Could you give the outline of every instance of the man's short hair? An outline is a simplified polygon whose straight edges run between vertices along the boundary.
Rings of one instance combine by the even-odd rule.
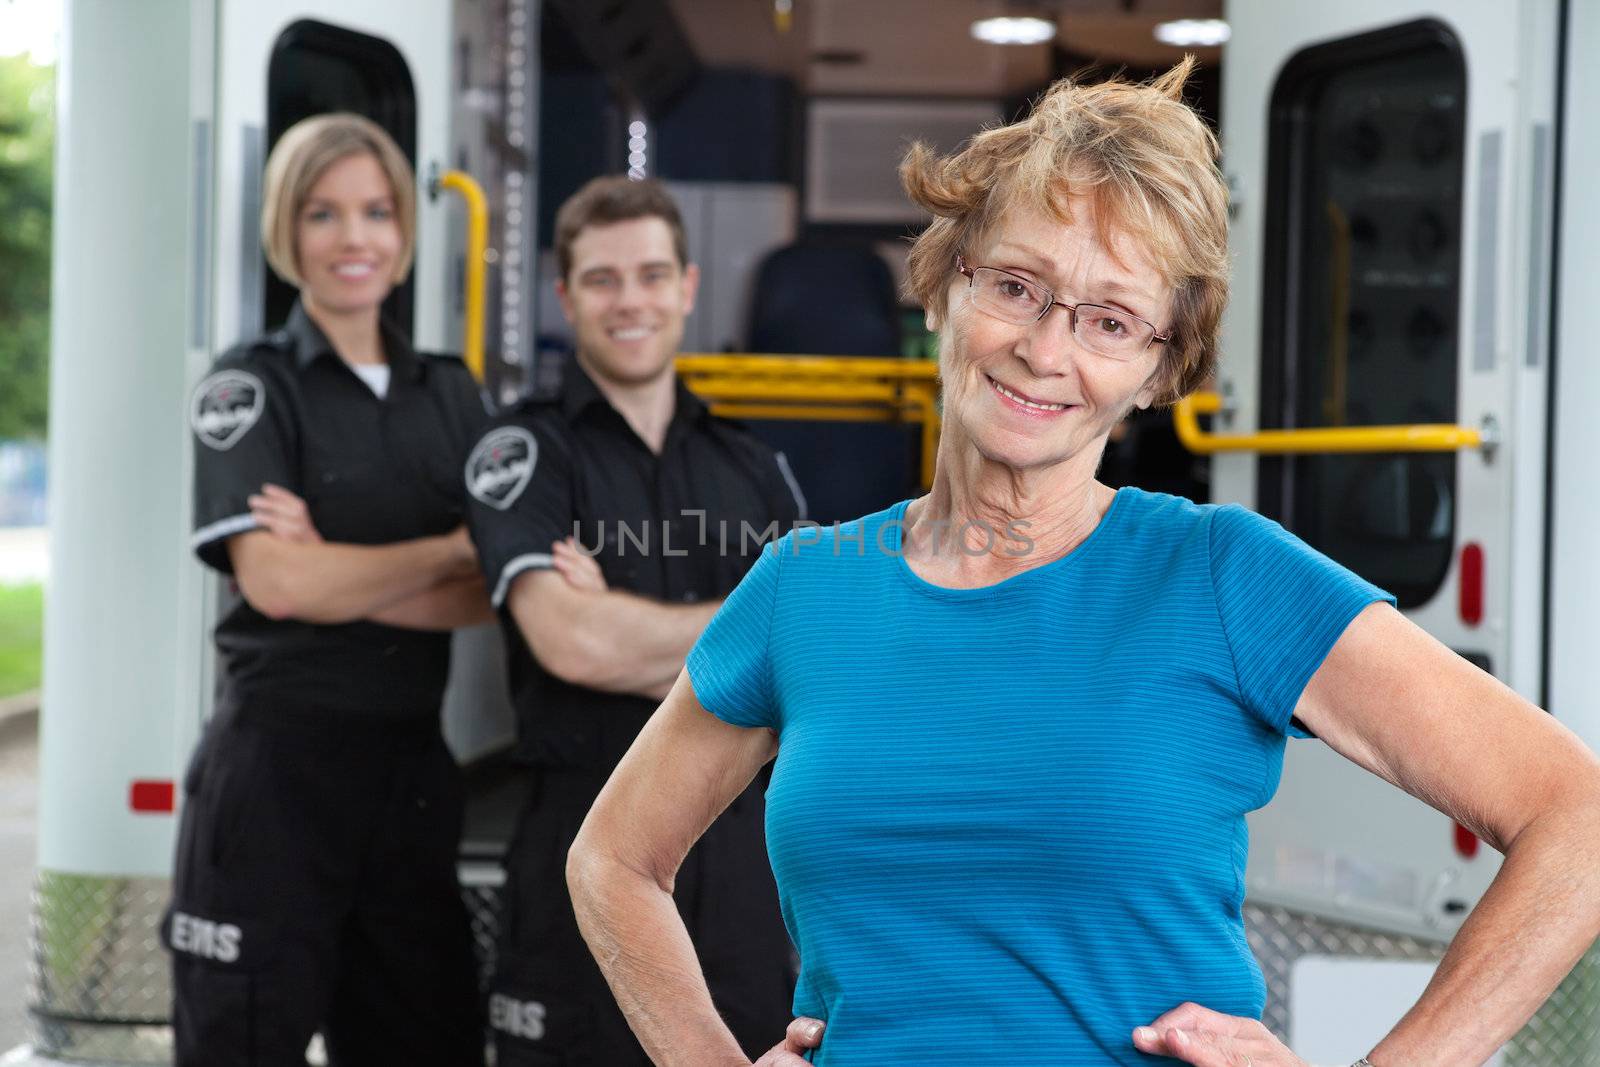
[[[554,244],[561,280],[567,281],[572,267],[572,245],[585,228],[650,217],[660,218],[668,225],[679,267],[687,266],[688,260],[685,231],[677,205],[663,184],[653,179],[636,180],[621,176],[602,176],[589,181],[562,204],[555,217]]]
[[[304,285],[297,266],[296,223],[315,183],[329,167],[347,157],[365,153],[375,158],[389,182],[402,243],[391,284],[399,284],[411,266],[415,240],[415,181],[410,164],[388,133],[373,121],[353,113],[339,112],[310,117],[291,126],[279,139],[270,153],[265,172],[261,228],[262,244],[270,266],[286,282],[297,287]]]

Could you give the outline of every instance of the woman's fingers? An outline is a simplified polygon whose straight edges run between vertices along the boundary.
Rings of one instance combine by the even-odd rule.
[[[770,1050],[757,1061],[754,1067],[811,1067],[801,1054],[806,1050],[816,1048],[821,1044],[825,1024],[819,1020],[807,1017],[796,1017],[787,1027],[784,1040]]]
[[[807,1017],[797,1017],[787,1026],[784,1047],[797,1053],[820,1046],[825,1028],[825,1024],[819,1020]]]
[[[787,1051],[781,1044],[770,1050],[757,1061],[753,1067],[811,1067],[811,1064],[798,1054]]]
[[[257,523],[280,537],[299,542],[320,542],[322,538],[312,522],[307,506],[301,498],[281,487],[268,483],[263,485],[261,493],[251,495],[246,500]]]
[[[1171,1057],[1198,1067],[1306,1067],[1305,1063],[1255,1020],[1226,1016],[1200,1008],[1200,1012],[1167,1013],[1154,1025],[1137,1028],[1132,1034],[1135,1047],[1146,1054]],[[1202,1019],[1202,1012],[1221,1027],[1197,1025],[1168,1025],[1173,1018],[1192,1024]]]
[[[1186,1002],[1167,1012],[1148,1024],[1153,1029],[1163,1032],[1169,1029],[1191,1030],[1202,1029],[1223,1033],[1232,1033],[1236,1028],[1235,1024],[1254,1020],[1243,1020],[1214,1011],[1196,1003]]]

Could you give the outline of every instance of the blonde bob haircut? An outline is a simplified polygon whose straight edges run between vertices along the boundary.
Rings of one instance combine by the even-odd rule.
[[[961,151],[941,159],[922,143],[913,144],[899,170],[909,198],[935,216],[909,252],[906,291],[940,323],[945,322],[957,253],[971,255],[1004,212],[1022,204],[1065,223],[1071,223],[1071,198],[1087,198],[1102,245],[1114,250],[1113,234],[1124,234],[1141,245],[1173,293],[1169,321],[1155,324],[1171,332],[1155,377],[1157,403],[1170,404],[1198,388],[1214,372],[1220,320],[1228,295],[1228,198],[1226,184],[1217,167],[1218,144],[1212,132],[1182,99],[1182,89],[1197,62],[1191,55],[1167,73],[1143,85],[1116,80],[1090,86],[1057,81],[1020,122],[978,133]]]
[[[402,282],[411,265],[415,239],[415,189],[413,172],[406,158],[387,132],[369,119],[352,113],[337,112],[306,118],[287,129],[270,152],[265,171],[261,234],[264,251],[273,270],[287,283],[299,288],[304,284],[298,269],[296,223],[313,187],[328,167],[350,156],[364,153],[375,157],[390,186],[402,242],[391,284]]]

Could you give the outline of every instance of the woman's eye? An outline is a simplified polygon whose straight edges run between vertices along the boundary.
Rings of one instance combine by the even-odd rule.
[[[375,220],[382,221],[388,220],[392,215],[392,211],[384,207],[377,207],[368,210],[368,217]]]
[[[1100,319],[1100,328],[1102,332],[1113,335],[1119,335],[1127,331],[1127,327],[1124,322],[1116,318],[1109,316],[1105,316]]]
[[[307,220],[313,222],[324,222],[332,219],[332,212],[326,209],[315,209],[307,214]]]
[[[999,286],[1002,295],[1010,299],[1026,299],[1029,295],[1028,287],[1021,282],[1010,280],[1003,280]]]

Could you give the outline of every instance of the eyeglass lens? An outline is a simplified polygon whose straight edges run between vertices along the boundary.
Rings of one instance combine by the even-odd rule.
[[[971,297],[980,309],[1005,321],[1025,326],[1038,320],[1055,300],[1050,292],[1027,280],[995,268],[973,268],[970,287]],[[1153,337],[1154,331],[1146,322],[1111,308],[1092,304],[1078,304],[1074,313],[1074,334],[1080,343],[1094,351],[1111,356],[1133,357],[1143,351]]]

